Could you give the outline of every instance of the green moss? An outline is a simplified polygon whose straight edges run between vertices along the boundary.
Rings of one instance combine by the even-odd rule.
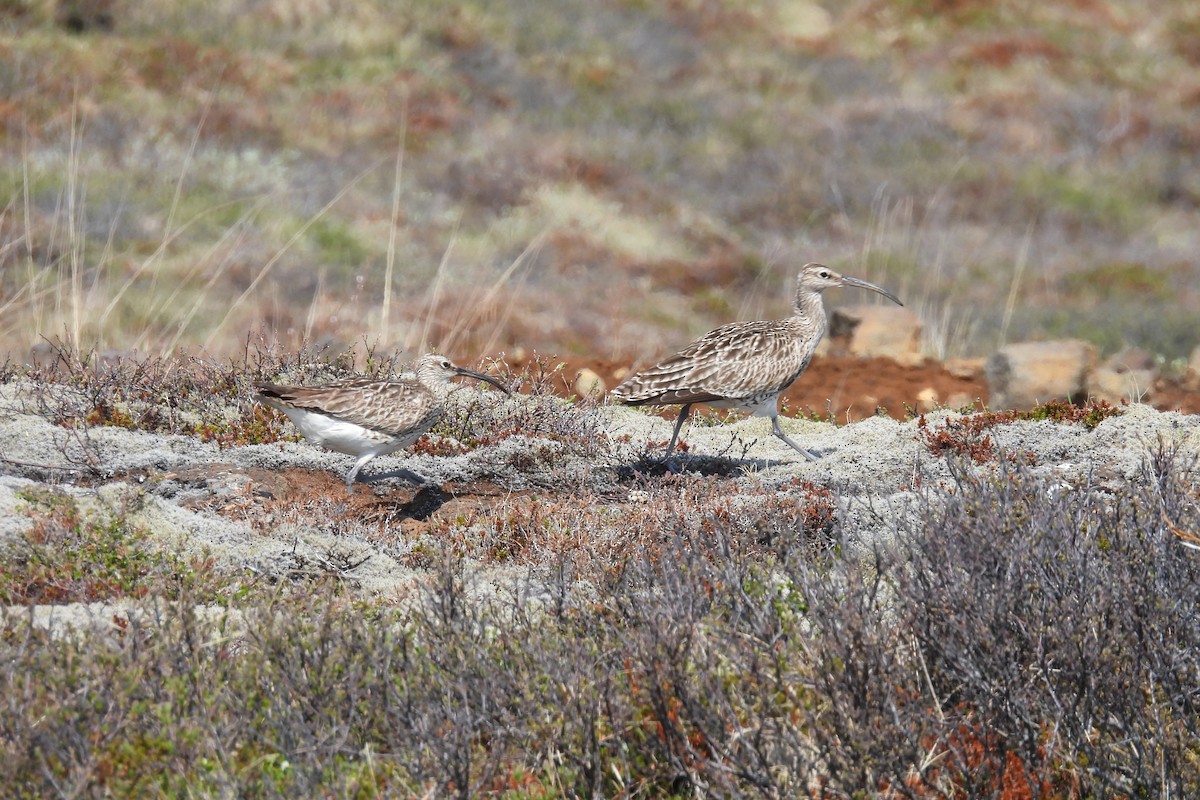
[[[863,266],[846,267],[846,272],[858,276],[860,272],[873,276],[872,281],[892,285],[923,277],[928,270],[928,266],[919,262],[910,251],[885,250],[874,248],[867,252],[866,257],[860,261]]]
[[[1080,338],[1093,344],[1103,353],[1112,353],[1129,344],[1135,344],[1168,360],[1186,358],[1195,346],[1196,319],[1191,310],[1179,304],[1145,301],[1141,295],[1131,294],[1104,301],[1088,303],[1073,302],[1054,307],[1043,306],[1027,307],[1015,315],[1010,339],[1016,340],[1031,331],[1048,338],[1063,337]]]
[[[1102,300],[1136,299],[1140,302],[1159,302],[1169,300],[1174,295],[1168,276],[1141,263],[1113,262],[1095,266],[1068,275],[1063,280],[1065,290],[1073,296],[1088,296]]]
[[[693,297],[692,304],[698,313],[717,319],[732,319],[735,314],[735,308],[726,292],[718,288],[702,287]]]
[[[1064,214],[1088,225],[1101,225],[1123,231],[1131,231],[1141,224],[1151,199],[1146,189],[1127,176],[1106,174],[1102,171],[1077,169],[1054,169],[1039,163],[1026,169],[1017,177],[1015,189],[1020,200],[1049,213]]]
[[[281,441],[299,441],[301,437],[286,426],[286,416],[255,403],[247,413],[233,419],[207,420],[197,424],[192,432],[203,440],[216,442],[222,448],[274,443]]]
[[[1059,423],[1068,423],[1079,422],[1089,429],[1093,429],[1107,418],[1120,415],[1124,412],[1105,401],[1093,401],[1081,406],[1061,401],[1054,401],[1039,405],[1025,413],[1017,413],[1018,418],[1034,420],[1049,420]]]
[[[122,514],[104,520],[102,515],[85,515],[71,495],[51,489],[36,489],[19,495],[30,504],[29,514],[34,524],[24,535],[25,543],[8,562],[0,583],[0,602],[12,604],[89,601],[119,597],[138,597],[144,595],[154,578],[170,570],[170,558],[142,546],[140,532],[130,528]]]
[[[321,261],[328,264],[350,266],[360,266],[369,259],[369,251],[349,225],[332,217],[326,216],[313,222],[308,232],[309,239],[316,245]]]
[[[892,3],[891,8],[896,15],[920,22],[921,26],[936,25],[947,29],[974,28],[986,29],[990,32],[1005,25],[1012,17],[1012,13],[1006,9],[1006,5],[987,2],[983,0],[964,0],[957,2],[929,3],[922,0],[902,0],[902,2]]]

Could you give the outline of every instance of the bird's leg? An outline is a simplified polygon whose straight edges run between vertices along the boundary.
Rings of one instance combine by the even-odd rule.
[[[360,457],[348,473],[346,478],[347,492],[353,494],[353,484],[357,476],[360,469],[369,461],[374,457],[375,453],[367,453]]]
[[[674,449],[681,429],[683,424],[689,416],[692,403],[689,403],[682,406],[681,410],[676,422],[671,439],[664,457],[664,461],[669,460],[670,456]]]
[[[819,458],[809,451],[803,448],[785,434],[780,424],[778,414],[771,416],[774,436],[775,435],[810,461],[816,462]]]

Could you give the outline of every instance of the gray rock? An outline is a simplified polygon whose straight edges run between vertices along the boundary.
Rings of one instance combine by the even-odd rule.
[[[1038,404],[1053,401],[1080,401],[1087,397],[1090,378],[1096,366],[1096,350],[1091,344],[1078,340],[1061,340],[1046,342],[1009,344],[988,359],[985,368],[990,394],[990,406],[995,409],[1028,409]]]
[[[1100,367],[1093,372],[1089,380],[1089,396],[1094,399],[1106,401],[1115,404],[1125,402],[1142,402],[1151,399],[1158,371],[1152,369],[1134,369],[1118,370],[1106,367]]]
[[[1188,388],[1194,390],[1200,390],[1200,345],[1197,345],[1191,353],[1189,358],[1185,383]]]
[[[1151,371],[1155,369],[1155,358],[1150,352],[1138,347],[1126,346],[1105,360],[1102,366],[1119,373],[1137,371]]]
[[[922,327],[919,317],[907,308],[877,305],[857,305],[836,308],[831,312],[828,333],[830,356],[889,357],[906,364],[919,362]]]

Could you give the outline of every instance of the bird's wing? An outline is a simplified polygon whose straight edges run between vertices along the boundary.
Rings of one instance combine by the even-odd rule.
[[[785,386],[802,371],[804,359],[796,347],[795,336],[775,321],[756,321],[730,324],[715,329],[675,354],[652,366],[639,371],[613,390],[613,394],[626,403],[678,403],[707,402],[720,399],[747,397],[762,391]]]
[[[414,380],[381,381],[369,379],[353,379],[317,386],[283,386],[265,383],[255,384],[261,401],[280,409],[284,406],[312,411],[388,434],[409,428],[428,416],[438,404],[430,392]]]

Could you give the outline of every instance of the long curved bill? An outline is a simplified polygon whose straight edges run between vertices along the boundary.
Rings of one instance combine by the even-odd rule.
[[[497,380],[485,374],[461,367],[454,366],[457,375],[466,377],[470,377],[490,384],[501,390],[507,395],[511,396],[511,392],[501,383]]]
[[[871,290],[880,294],[888,298],[898,305],[904,305],[895,295],[876,285],[860,279],[847,276],[843,276],[842,281],[844,286],[852,286]]]

